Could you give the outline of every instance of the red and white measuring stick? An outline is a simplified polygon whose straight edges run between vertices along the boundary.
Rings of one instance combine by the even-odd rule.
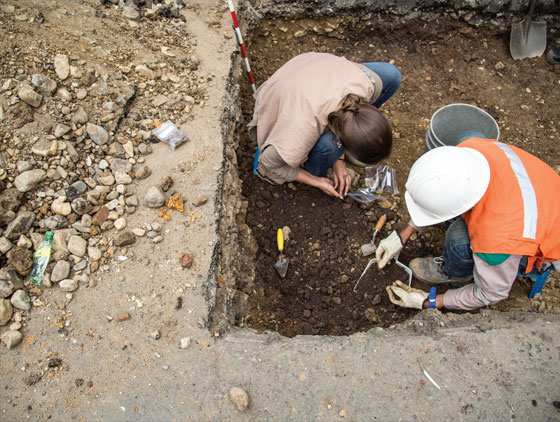
[[[249,77],[250,82],[253,93],[257,92],[256,91],[255,83],[253,77],[245,48],[242,37],[232,0],[228,0],[228,3],[232,18],[235,32],[237,37],[238,43],[240,46],[242,54],[245,64]]]

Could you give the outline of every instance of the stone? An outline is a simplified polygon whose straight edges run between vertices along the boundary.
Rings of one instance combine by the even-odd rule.
[[[10,300],[13,307],[22,310],[27,311],[31,309],[31,300],[29,296],[25,290],[19,289],[14,292]]]
[[[95,247],[88,247],[88,256],[91,261],[97,261],[101,259],[102,255],[102,254],[101,250]]]
[[[51,277],[50,278],[52,282],[58,282],[62,280],[67,278],[69,276],[71,267],[69,262],[64,260],[57,261],[51,273]]]
[[[249,397],[246,391],[239,387],[232,387],[229,392],[230,399],[236,406],[238,410],[244,412],[248,410],[249,402]]]
[[[180,348],[182,349],[186,349],[190,346],[191,342],[191,338],[189,337],[185,337],[180,340]]]
[[[45,219],[40,222],[40,226],[45,229],[53,231],[56,230],[68,227],[69,225],[69,221],[64,215],[56,215],[52,216]]]
[[[132,319],[131,318],[130,314],[128,312],[124,312],[120,314],[119,314],[116,319],[117,322],[122,322],[128,320]]]
[[[43,95],[50,96],[54,94],[57,88],[57,83],[45,75],[39,74],[33,74],[31,80],[32,85],[36,88],[39,93]]]
[[[72,201],[71,206],[72,209],[76,214],[81,215],[88,213],[91,208],[90,204],[84,198],[78,197]]]
[[[110,174],[108,175],[99,177],[98,180],[99,183],[104,186],[110,186],[114,184],[115,182],[115,177],[114,179],[113,175]]]
[[[125,204],[129,206],[137,207],[138,205],[138,197],[135,195],[131,195],[125,199]]]
[[[46,174],[45,170],[39,169],[35,169],[33,170],[29,170],[22,173],[15,178],[14,183],[15,186],[19,192],[27,192],[33,189],[39,183],[45,178]]]
[[[76,181],[70,186],[74,189],[75,189],[78,194],[81,194],[87,191],[87,186],[85,182],[81,181]]]
[[[132,231],[136,236],[141,237],[145,235],[145,230],[141,228],[134,228]]]
[[[3,233],[6,238],[12,240],[18,239],[21,234],[26,234],[31,227],[35,219],[35,214],[30,211],[20,211],[12,221],[8,225]]]
[[[30,249],[33,245],[30,239],[24,235],[22,234],[19,238],[17,242],[17,246],[19,246],[23,247],[27,249]]]
[[[72,279],[65,279],[59,282],[59,288],[63,291],[68,292],[72,292],[78,289],[78,282]]]
[[[79,126],[83,125],[88,122],[88,117],[87,113],[83,107],[79,106],[75,113],[73,115],[71,121],[77,125],[79,125]]]
[[[58,141],[50,139],[46,137],[43,137],[33,144],[31,150],[33,153],[42,157],[47,157],[50,155],[55,155],[58,151]]]
[[[135,67],[135,71],[141,76],[145,77],[149,79],[154,79],[154,74],[152,70],[150,69],[145,65],[138,65]]]
[[[4,326],[5,325],[11,320],[13,313],[13,308],[9,300],[7,299],[4,299],[0,300],[0,326]]]
[[[120,184],[127,185],[132,183],[132,178],[126,173],[120,172],[116,172],[114,175],[116,184]]]
[[[81,258],[85,255],[87,246],[87,241],[81,237],[76,235],[74,235],[69,237],[68,244],[68,251],[72,254]]]
[[[51,205],[51,211],[58,215],[65,216],[65,217],[71,214],[72,213],[72,209],[71,204],[67,202],[61,198],[56,198]]]
[[[150,176],[151,174],[151,169],[147,166],[143,166],[141,167],[135,171],[135,177],[140,180],[144,179]]]
[[[101,226],[107,219],[109,214],[109,210],[106,206],[102,206],[98,212],[93,216],[92,221],[92,225]]]
[[[131,164],[128,160],[118,159],[114,159],[111,163],[111,170],[114,175],[117,172],[121,172],[126,173],[130,172],[132,169],[132,162]]]
[[[115,240],[115,244],[117,247],[121,247],[130,245],[134,243],[136,239],[136,237],[131,231],[127,230],[126,230],[119,233]]]
[[[107,144],[109,139],[109,135],[107,131],[103,127],[96,125],[92,123],[87,123],[86,127],[86,131],[88,135],[93,142],[98,145],[103,145]]]
[[[67,56],[62,54],[59,54],[55,56],[54,61],[55,72],[60,79],[63,80],[67,79],[70,74],[70,68],[69,61]]]
[[[10,330],[9,330],[4,333],[3,333],[1,337],[2,341],[6,346],[9,349],[16,347],[22,341],[23,337],[23,336],[20,331]]]
[[[55,128],[54,135],[55,137],[59,138],[63,136],[68,133],[71,129],[72,128],[68,126],[63,124],[58,123]]]
[[[72,228],[64,229],[55,231],[53,238],[52,247],[54,251],[68,252],[67,244],[70,237],[76,234],[76,230]]]
[[[139,11],[135,7],[131,6],[124,6],[122,12],[124,18],[135,20],[139,19],[140,15]]]
[[[193,200],[193,205],[197,207],[201,206],[207,203],[207,197],[205,196],[201,196],[194,201]]]
[[[42,100],[42,96],[33,90],[31,86],[27,84],[23,84],[19,90],[17,94],[20,99],[27,104],[35,108],[40,106]]]
[[[13,246],[12,242],[10,242],[10,240],[5,237],[0,237],[0,253],[3,254],[7,253]]]
[[[127,155],[131,158],[135,157],[134,156],[134,146],[132,142],[130,141],[129,141],[124,144],[123,143],[123,148]]]
[[[121,217],[114,221],[114,225],[115,229],[119,231],[123,229],[127,226],[127,222],[125,218],[123,217]]]
[[[158,208],[162,206],[165,202],[165,197],[160,187],[158,186],[151,186],[148,190],[144,198],[144,202],[147,207],[152,208]]]
[[[9,297],[14,291],[18,289],[23,288],[23,282],[17,273],[13,268],[5,267],[0,268],[0,300]]]
[[[9,251],[7,255],[9,264],[22,276],[27,276],[31,271],[33,263],[32,256],[32,252],[24,247],[17,246]]]

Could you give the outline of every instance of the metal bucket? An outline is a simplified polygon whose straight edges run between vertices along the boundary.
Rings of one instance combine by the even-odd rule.
[[[432,116],[426,135],[426,151],[441,146],[453,146],[470,137],[480,137],[498,140],[500,134],[498,125],[492,116],[478,107],[467,104],[456,103],[445,106],[437,110]],[[466,138],[465,134],[472,134]],[[474,136],[481,134],[485,136]]]

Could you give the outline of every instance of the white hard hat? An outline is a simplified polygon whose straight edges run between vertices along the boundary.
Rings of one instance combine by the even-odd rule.
[[[485,157],[479,151],[469,148],[450,146],[442,146],[431,150],[420,157],[411,168],[406,185],[405,199],[410,216],[414,224],[418,226],[426,226],[436,224],[453,218],[472,208],[482,197],[486,191],[490,180],[490,167]]]

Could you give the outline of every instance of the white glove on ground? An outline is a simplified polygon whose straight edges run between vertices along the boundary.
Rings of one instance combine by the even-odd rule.
[[[397,279],[392,285],[386,287],[386,290],[392,303],[402,307],[409,308],[422,309],[423,302],[428,298],[429,294],[421,290],[410,287]]]
[[[403,249],[403,245],[399,236],[395,230],[389,236],[381,241],[378,246],[376,252],[376,257],[379,269],[382,269],[389,261]]]

